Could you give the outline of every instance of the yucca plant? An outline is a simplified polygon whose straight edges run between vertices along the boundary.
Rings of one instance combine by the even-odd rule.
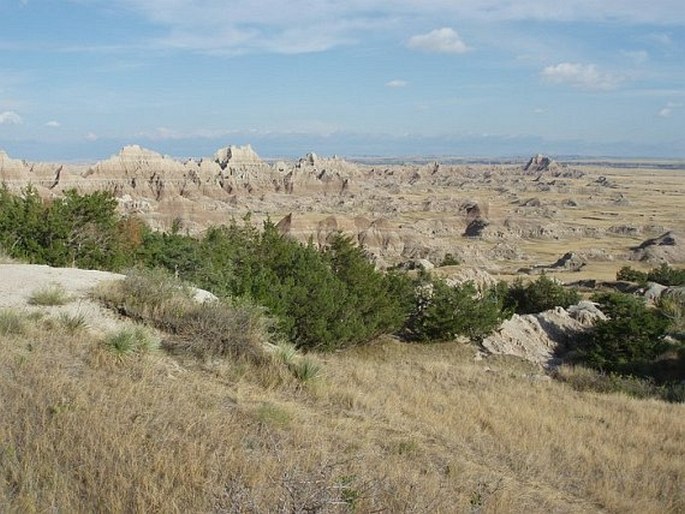
[[[69,333],[75,333],[81,330],[86,329],[88,325],[86,319],[85,315],[82,313],[71,314],[69,313],[63,312],[59,314],[58,319],[60,326]]]
[[[113,353],[121,358],[136,354],[141,354],[148,353],[155,350],[159,346],[159,342],[154,338],[150,334],[147,330],[142,327],[134,327],[132,328],[125,328],[107,335],[104,341],[104,346]]]
[[[39,289],[31,293],[28,299],[28,303],[31,305],[40,306],[55,306],[64,305],[72,300],[71,298],[61,285],[55,284]]]

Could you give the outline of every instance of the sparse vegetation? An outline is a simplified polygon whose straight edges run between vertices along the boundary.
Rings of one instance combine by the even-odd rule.
[[[457,257],[455,256],[451,253],[447,253],[444,257],[440,265],[441,267],[448,266],[453,266],[461,264],[461,260]]]
[[[96,296],[106,304],[136,320],[149,323],[173,335],[164,345],[171,351],[188,351],[203,359],[218,357],[246,358],[256,360],[264,358],[264,345],[270,340],[273,323],[265,314],[263,309],[245,300],[224,300],[199,303],[194,300],[188,286],[168,273],[160,270],[149,271],[135,270],[125,280],[105,285],[96,292]]]
[[[308,383],[320,377],[322,369],[320,365],[315,362],[311,357],[304,357],[293,363],[290,368],[296,378],[303,383]]]
[[[21,335],[25,333],[27,328],[26,323],[27,317],[11,309],[2,309],[0,312],[0,335]]]
[[[41,288],[31,293],[28,299],[29,305],[40,306],[57,306],[64,305],[70,302],[71,300],[70,296],[66,293],[64,287],[58,284],[54,284],[49,286]]]
[[[86,316],[82,313],[71,314],[69,313],[63,312],[59,314],[58,319],[60,326],[69,333],[75,333],[79,331],[84,330],[88,327]]]
[[[122,329],[118,331],[108,334],[103,341],[103,345],[116,356],[121,358],[137,354],[143,354],[151,352],[158,348],[159,343],[144,327],[138,326],[130,328]]]
[[[669,401],[675,400],[672,394],[674,390],[669,387],[657,385],[652,379],[601,371],[583,366],[564,365],[557,369],[555,377],[578,391],[596,392],[605,394],[618,393],[642,399],[653,398],[660,398]]]

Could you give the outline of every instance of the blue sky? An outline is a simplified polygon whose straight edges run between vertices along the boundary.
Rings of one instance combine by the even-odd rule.
[[[136,143],[179,157],[207,155],[223,145],[251,143],[262,156],[297,156],[309,151],[350,156],[515,156],[539,151],[557,155],[685,157],[685,1],[677,0],[571,0],[347,0],[0,0],[0,148],[20,158],[85,160],[106,157],[125,144]]]

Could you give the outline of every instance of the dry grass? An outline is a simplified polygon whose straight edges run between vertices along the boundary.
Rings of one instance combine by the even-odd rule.
[[[211,366],[158,353],[140,354],[134,359],[120,360],[86,332],[50,332],[37,323],[22,334],[0,334],[0,512],[532,512],[680,512],[684,511],[685,406],[619,396],[577,392],[562,383],[536,379],[534,368],[508,359],[474,362],[471,348],[456,344],[412,346],[390,341],[344,353],[322,356],[324,375],[311,387],[303,387],[294,379],[272,383],[259,376],[270,371],[248,361]]]
[[[9,256],[9,255],[1,246],[0,248],[0,264],[12,264],[17,262],[16,260]]]
[[[69,303],[72,299],[65,290],[64,287],[59,284],[54,284],[38,289],[32,292],[28,299],[28,304],[35,306],[60,306]]]
[[[136,320],[147,322],[170,334],[163,344],[169,351],[190,352],[203,359],[231,357],[249,359],[257,363],[266,359],[264,345],[269,339],[273,323],[264,313],[264,309],[246,301],[225,300],[200,303],[194,300],[192,291],[188,286],[164,271],[136,270],[120,281],[101,283],[93,294],[106,305]]]

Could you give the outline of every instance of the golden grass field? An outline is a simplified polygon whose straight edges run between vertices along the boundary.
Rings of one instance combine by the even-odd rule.
[[[86,328],[70,334],[48,317],[36,317],[24,334],[0,334],[0,513],[173,512],[426,512],[555,512],[676,513],[685,511],[685,405],[574,391],[565,384],[543,378],[532,365],[503,358],[474,361],[474,348],[462,343],[411,345],[389,339],[345,352],[312,356],[321,366],[320,376],[302,383],[273,365],[220,361],[201,363],[191,357],[172,357],[160,351],[120,357],[104,349],[99,338]]]

